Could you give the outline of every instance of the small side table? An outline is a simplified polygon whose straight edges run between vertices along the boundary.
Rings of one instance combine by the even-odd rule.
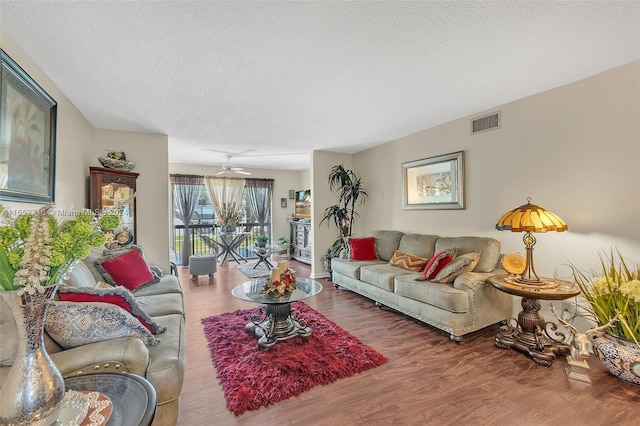
[[[527,354],[538,364],[549,366],[557,356],[562,355],[567,356],[570,352],[570,346],[563,342],[565,338],[564,333],[557,331],[558,327],[555,323],[546,321],[539,312],[541,307],[540,300],[563,300],[576,296],[580,293],[580,289],[565,290],[557,288],[553,289],[533,289],[511,284],[505,280],[506,276],[494,276],[489,278],[490,285],[501,291],[513,295],[522,297],[521,305],[523,309],[519,314],[516,325],[503,326],[495,338],[495,345],[501,348],[514,348]],[[548,327],[554,333],[553,337],[549,332]]]
[[[275,252],[274,247],[268,246],[263,247],[253,246],[249,246],[249,250],[253,252],[259,259],[253,267],[254,269],[263,262],[268,269],[273,269],[273,265],[269,262],[268,257]]]
[[[107,425],[133,425],[146,426],[151,424],[156,410],[156,393],[154,388],[145,378],[129,373],[96,373],[92,374],[86,374],[65,378],[65,389],[93,391],[99,392],[110,398],[113,406],[113,410]]]

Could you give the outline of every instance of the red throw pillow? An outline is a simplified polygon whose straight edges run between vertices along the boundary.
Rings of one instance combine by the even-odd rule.
[[[349,238],[350,252],[351,254],[350,259],[355,261],[376,260],[378,259],[376,252],[375,245],[375,237],[367,237],[365,238]]]
[[[131,250],[119,256],[106,260],[102,261],[99,265],[110,277],[116,285],[121,285],[132,291],[146,284],[150,283],[156,279],[149,266],[138,250]]]
[[[455,251],[445,250],[435,254],[427,263],[420,277],[415,279],[419,281],[430,280],[434,278],[440,270],[453,260],[455,253]]]
[[[451,254],[444,257],[439,261],[437,266],[434,271],[429,277],[429,279],[433,279],[444,267],[453,261],[455,255]]]

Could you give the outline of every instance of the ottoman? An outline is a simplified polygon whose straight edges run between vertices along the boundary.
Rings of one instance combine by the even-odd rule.
[[[200,255],[193,255],[189,257],[189,272],[194,279],[199,275],[208,275],[212,278],[217,269],[217,259],[215,254],[202,254]]]

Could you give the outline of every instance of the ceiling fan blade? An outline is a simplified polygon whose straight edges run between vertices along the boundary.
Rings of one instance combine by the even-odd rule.
[[[236,173],[244,175],[252,175],[250,174],[252,173],[241,170],[235,170],[235,174]]]
[[[225,174],[228,172],[224,170],[222,171],[221,171],[217,173],[216,174],[216,175],[220,175]]]
[[[241,171],[245,169],[241,167],[240,167],[230,167],[230,170],[235,171]]]

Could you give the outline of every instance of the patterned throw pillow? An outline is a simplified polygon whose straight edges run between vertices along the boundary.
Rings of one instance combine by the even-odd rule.
[[[76,302],[84,303],[89,302],[100,302],[113,304],[122,308],[132,315],[144,326],[155,335],[166,331],[166,327],[157,324],[138,304],[131,292],[125,288],[120,286],[114,287],[109,285],[107,288],[101,287],[87,287],[77,288],[64,286],[60,286],[58,290],[59,301]],[[96,286],[106,285],[103,283]]]
[[[476,251],[462,255],[456,258],[443,268],[435,277],[432,281],[440,283],[450,283],[454,281],[457,276],[464,272],[472,271],[478,263],[480,258],[480,252]]]
[[[128,251],[120,253],[113,257],[107,257],[96,260],[96,266],[107,282],[113,285],[121,285],[132,291],[145,285],[158,282],[159,278],[153,272],[144,257],[140,248],[135,246]]]
[[[443,250],[443,251],[436,253],[427,263],[421,275],[415,278],[416,281],[420,281],[431,280],[436,276],[439,271],[452,261],[455,255],[455,250]]]
[[[81,303],[52,301],[49,305],[45,321],[45,330],[59,345],[66,349],[101,341],[130,336],[140,338],[146,346],[151,346],[158,344],[159,340],[136,319],[123,309],[115,305],[100,303]]]
[[[425,264],[427,259],[420,257],[401,252],[396,250],[393,255],[388,264],[390,266],[394,266],[409,270],[415,272],[420,272]]]

